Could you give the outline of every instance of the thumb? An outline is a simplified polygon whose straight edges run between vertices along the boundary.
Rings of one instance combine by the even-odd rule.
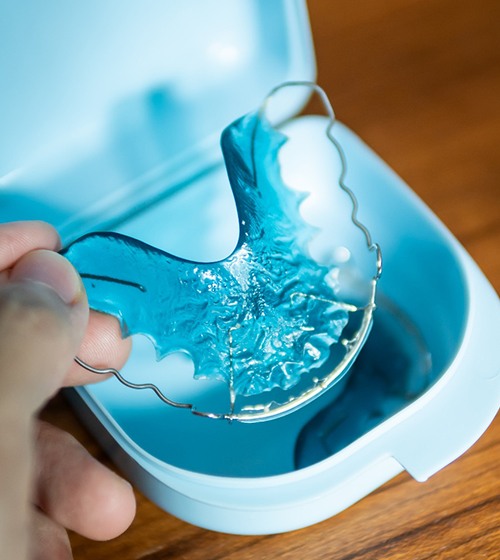
[[[10,272],[8,282],[0,286],[0,409],[19,407],[24,414],[33,412],[61,386],[65,373],[71,365],[85,332],[88,318],[88,309],[86,297],[80,278],[70,263],[60,255],[52,251],[38,250],[27,254],[17,262]]]

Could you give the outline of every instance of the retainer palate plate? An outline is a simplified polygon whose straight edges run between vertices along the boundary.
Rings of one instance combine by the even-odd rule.
[[[153,341],[159,361],[175,351],[186,352],[193,359],[195,379],[219,380],[227,384],[229,401],[225,411],[198,407],[191,398],[182,403],[171,399],[143,372],[143,381],[133,383],[114,369],[98,370],[77,358],[78,363],[95,373],[113,373],[128,388],[151,389],[164,402],[178,408],[186,408],[203,417],[248,421],[275,418],[303,406],[327,390],[345,375],[365,342],[371,327],[377,283],[381,273],[381,251],[357,216],[358,206],[356,196],[344,181],[347,165],[342,148],[331,133],[335,117],[325,93],[316,84],[296,82],[275,87],[258,112],[244,116],[228,127],[222,135],[222,148],[237,210],[239,230],[236,248],[223,260],[212,262],[195,262],[178,257],[118,233],[90,233],[74,242],[62,252],[75,266],[82,276],[92,309],[114,315],[119,319],[124,337],[141,333]],[[277,155],[287,138],[271,126],[264,114],[266,106],[279,92],[294,87],[308,88],[319,93],[329,116],[324,133],[339,164],[338,178],[331,187],[340,189],[352,205],[348,210],[350,229],[357,228],[365,238],[366,250],[374,253],[374,272],[361,288],[369,293],[364,303],[340,299],[338,293],[353,293],[354,275],[342,274],[334,261],[335,245],[330,246],[326,264],[321,264],[309,256],[309,246],[314,230],[300,215],[301,204],[309,193],[290,190],[282,179]],[[340,209],[331,207],[332,220]]]

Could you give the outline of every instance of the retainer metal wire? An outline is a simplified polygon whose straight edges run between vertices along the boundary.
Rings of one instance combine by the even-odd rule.
[[[154,383],[134,383],[128,380],[115,368],[96,368],[86,363],[78,357],[73,358],[78,365],[92,373],[100,375],[107,375],[111,374],[126,387],[137,390],[148,389],[154,392],[158,398],[166,404],[175,408],[190,410],[195,415],[212,419],[236,420],[246,422],[254,422],[281,416],[303,405],[331,386],[337,378],[343,374],[355,358],[363,341],[369,333],[373,312],[376,306],[375,301],[378,281],[382,273],[383,258],[381,249],[377,242],[373,242],[370,231],[358,218],[359,203],[355,194],[345,183],[347,172],[347,158],[341,145],[333,135],[333,129],[336,119],[333,108],[324,90],[314,82],[302,81],[289,81],[281,84],[272,89],[259,108],[259,114],[264,115],[269,101],[282,89],[290,87],[305,87],[310,89],[318,95],[323,105],[329,120],[325,133],[339,155],[341,168],[338,180],[338,185],[348,196],[352,204],[351,219],[352,223],[363,233],[368,249],[376,254],[375,273],[371,280],[371,289],[369,301],[363,308],[356,308],[347,304],[347,308],[351,311],[363,309],[365,314],[361,326],[351,339],[341,341],[346,350],[345,356],[329,375],[315,386],[285,403],[271,403],[256,407],[247,407],[242,409],[242,413],[234,413],[234,392],[230,386],[231,402],[231,411],[226,414],[201,411],[197,410],[194,404],[178,402],[168,398]]]

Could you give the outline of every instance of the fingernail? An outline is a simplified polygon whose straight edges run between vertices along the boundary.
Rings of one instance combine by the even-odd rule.
[[[14,281],[21,281],[26,280],[40,283],[52,288],[67,305],[74,305],[82,298],[84,291],[80,277],[71,264],[62,256],[52,251],[44,250],[37,250],[28,254],[19,261],[13,269],[11,274],[10,279]]]

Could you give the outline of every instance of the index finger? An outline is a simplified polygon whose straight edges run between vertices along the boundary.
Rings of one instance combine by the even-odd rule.
[[[11,268],[22,256],[31,251],[39,249],[45,249],[57,251],[61,248],[61,242],[58,234],[54,227],[44,222],[38,221],[17,221],[19,222],[0,223],[0,272],[7,269]]]

